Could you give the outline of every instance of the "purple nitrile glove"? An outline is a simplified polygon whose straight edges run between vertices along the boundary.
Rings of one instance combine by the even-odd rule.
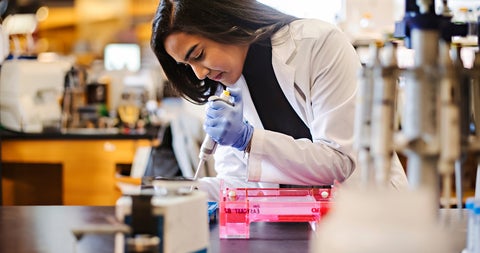
[[[204,123],[204,129],[207,134],[220,145],[226,145],[231,146],[241,151],[244,151],[253,134],[253,126],[252,126],[243,120],[243,102],[241,96],[241,89],[232,89],[228,88],[230,94],[234,101],[234,106],[224,102],[225,101],[217,100],[208,102],[208,107],[206,113],[206,119]]]

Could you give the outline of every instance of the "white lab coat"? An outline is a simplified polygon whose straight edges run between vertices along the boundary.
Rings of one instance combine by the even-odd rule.
[[[358,56],[346,36],[337,27],[319,20],[304,19],[293,22],[276,33],[272,38],[272,64],[279,84],[288,101],[310,130],[314,142],[307,139],[294,139],[287,135],[264,129],[250,95],[243,75],[234,86],[241,87],[244,104],[244,117],[254,128],[250,152],[247,156],[242,152],[230,147],[219,146],[215,154],[215,168],[217,172],[217,178],[204,178],[200,180],[200,189],[208,192],[211,200],[218,200],[220,190],[219,185],[222,180],[229,187],[276,187],[280,184],[313,185],[331,185],[335,180],[352,184],[359,182],[359,174],[356,164],[356,155],[353,149],[354,136],[353,131],[358,72],[361,66]],[[407,185],[407,180],[401,164],[396,156],[391,177],[392,186],[401,188]]]

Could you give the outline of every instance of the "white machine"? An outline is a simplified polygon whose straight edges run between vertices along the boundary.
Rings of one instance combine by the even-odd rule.
[[[131,228],[131,232],[127,235],[123,234],[117,234],[115,248],[115,252],[161,252],[167,253],[184,252],[207,252],[209,241],[208,212],[206,195],[203,191],[189,190],[196,181],[186,180],[164,179],[166,180],[155,180],[153,183],[156,189],[154,195],[141,195],[123,196],[117,201],[116,208],[116,216],[117,220],[126,224]],[[125,251],[119,249],[125,249]]]
[[[33,133],[43,132],[45,126],[51,126],[60,124],[61,118],[61,100],[63,93],[65,76],[72,64],[63,61],[45,62],[34,60],[18,59],[6,61],[2,64],[0,76],[0,123],[7,129],[20,132]]]
[[[206,193],[198,190],[191,190],[192,186],[196,186],[197,181],[182,178],[162,179],[157,178],[153,182],[155,190],[145,189],[139,194],[125,195],[117,200],[114,219],[107,217],[108,224],[93,224],[71,229],[77,240],[81,240],[85,234],[98,235],[114,235],[114,253],[136,253],[140,252],[151,253],[204,253],[209,252],[209,216],[210,206],[207,201]]]

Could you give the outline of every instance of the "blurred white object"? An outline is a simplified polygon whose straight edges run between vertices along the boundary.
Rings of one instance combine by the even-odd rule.
[[[135,72],[140,70],[141,60],[141,52],[139,44],[125,43],[113,43],[105,46],[104,52],[104,63],[105,69],[109,71],[120,70],[127,70]]]
[[[136,151],[132,165],[130,176],[136,178],[140,178],[144,176],[149,157],[151,150],[152,146],[146,146],[144,147],[137,147]]]
[[[342,9],[342,1],[329,1],[307,0],[298,0],[294,1],[290,0],[259,0],[259,2],[268,5],[281,11],[288,14],[301,18],[312,18],[319,19],[323,20],[327,22],[334,23],[339,11]]]
[[[437,221],[437,215],[434,211],[436,202],[434,197],[426,191],[410,191],[402,192],[385,189],[340,189],[336,196],[336,202],[326,217],[320,223],[317,230],[312,238],[310,248],[311,253],[386,253],[422,253],[426,252],[447,253],[455,252],[452,248],[450,236],[447,230],[439,225]]]
[[[191,185],[196,183],[192,181],[155,180],[153,183],[156,190],[149,200],[151,217],[145,217],[155,223],[156,231],[148,231],[137,229],[135,226],[141,222],[136,221],[139,213],[143,215],[144,205],[141,200],[146,198],[149,195],[137,196],[123,196],[117,200],[115,211],[118,221],[123,222],[132,227],[134,231],[142,231],[143,235],[158,236],[162,242],[155,251],[143,251],[146,252],[206,252],[209,245],[208,208],[206,194],[201,191],[189,191]],[[140,234],[131,234],[124,237],[125,241],[131,241]],[[125,246],[119,243],[120,249]]]
[[[36,29],[37,29],[38,21],[35,14],[17,14],[13,15],[8,15],[3,22],[4,30],[7,36],[11,37],[14,49],[13,51],[14,59],[25,52],[29,55],[34,49],[34,44],[35,44],[33,36],[32,36]],[[19,38],[23,36],[25,37],[26,44],[24,49],[21,48],[22,44]]]
[[[3,63],[3,62],[8,55],[10,50],[9,37],[5,32],[4,29],[2,25],[0,25],[0,64]]]
[[[172,140],[173,150],[178,163],[184,177],[193,178],[200,160],[199,158],[200,148],[205,137],[205,133],[203,129],[203,123],[204,119],[199,117],[204,115],[205,107],[204,105],[200,106],[187,102],[182,104],[182,107],[176,117],[171,120]],[[216,174],[214,167],[214,158],[206,160],[198,174],[198,178],[209,176],[215,176]]]
[[[342,0],[342,9],[339,14],[337,20],[338,24],[347,34],[351,39],[352,43],[359,45],[365,45],[374,40],[383,38],[384,34],[392,33],[394,29],[394,23],[402,17],[404,9],[404,2],[397,0]]]
[[[0,122],[5,128],[16,131],[23,132],[42,132],[45,125],[50,125],[56,122],[60,123],[61,117],[61,109],[60,100],[63,94],[65,76],[70,67],[69,63],[60,61],[56,62],[41,62],[34,60],[11,60],[3,63],[0,76]]]
[[[15,35],[32,34],[35,30],[37,26],[37,20],[35,14],[14,14],[16,15],[11,15],[7,16],[3,22],[3,25],[6,33],[10,35]]]

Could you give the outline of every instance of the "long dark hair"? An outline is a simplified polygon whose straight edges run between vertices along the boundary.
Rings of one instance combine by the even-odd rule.
[[[183,32],[202,36],[208,39],[225,44],[248,44],[268,38],[285,25],[296,19],[295,17],[288,15],[254,0],[161,0],[153,20],[152,29],[151,46],[159,61],[168,79],[182,96],[195,103],[203,103],[223,84],[209,79],[199,80],[191,68],[182,64],[178,64],[166,51],[164,47],[164,42],[167,36],[175,32]]]

